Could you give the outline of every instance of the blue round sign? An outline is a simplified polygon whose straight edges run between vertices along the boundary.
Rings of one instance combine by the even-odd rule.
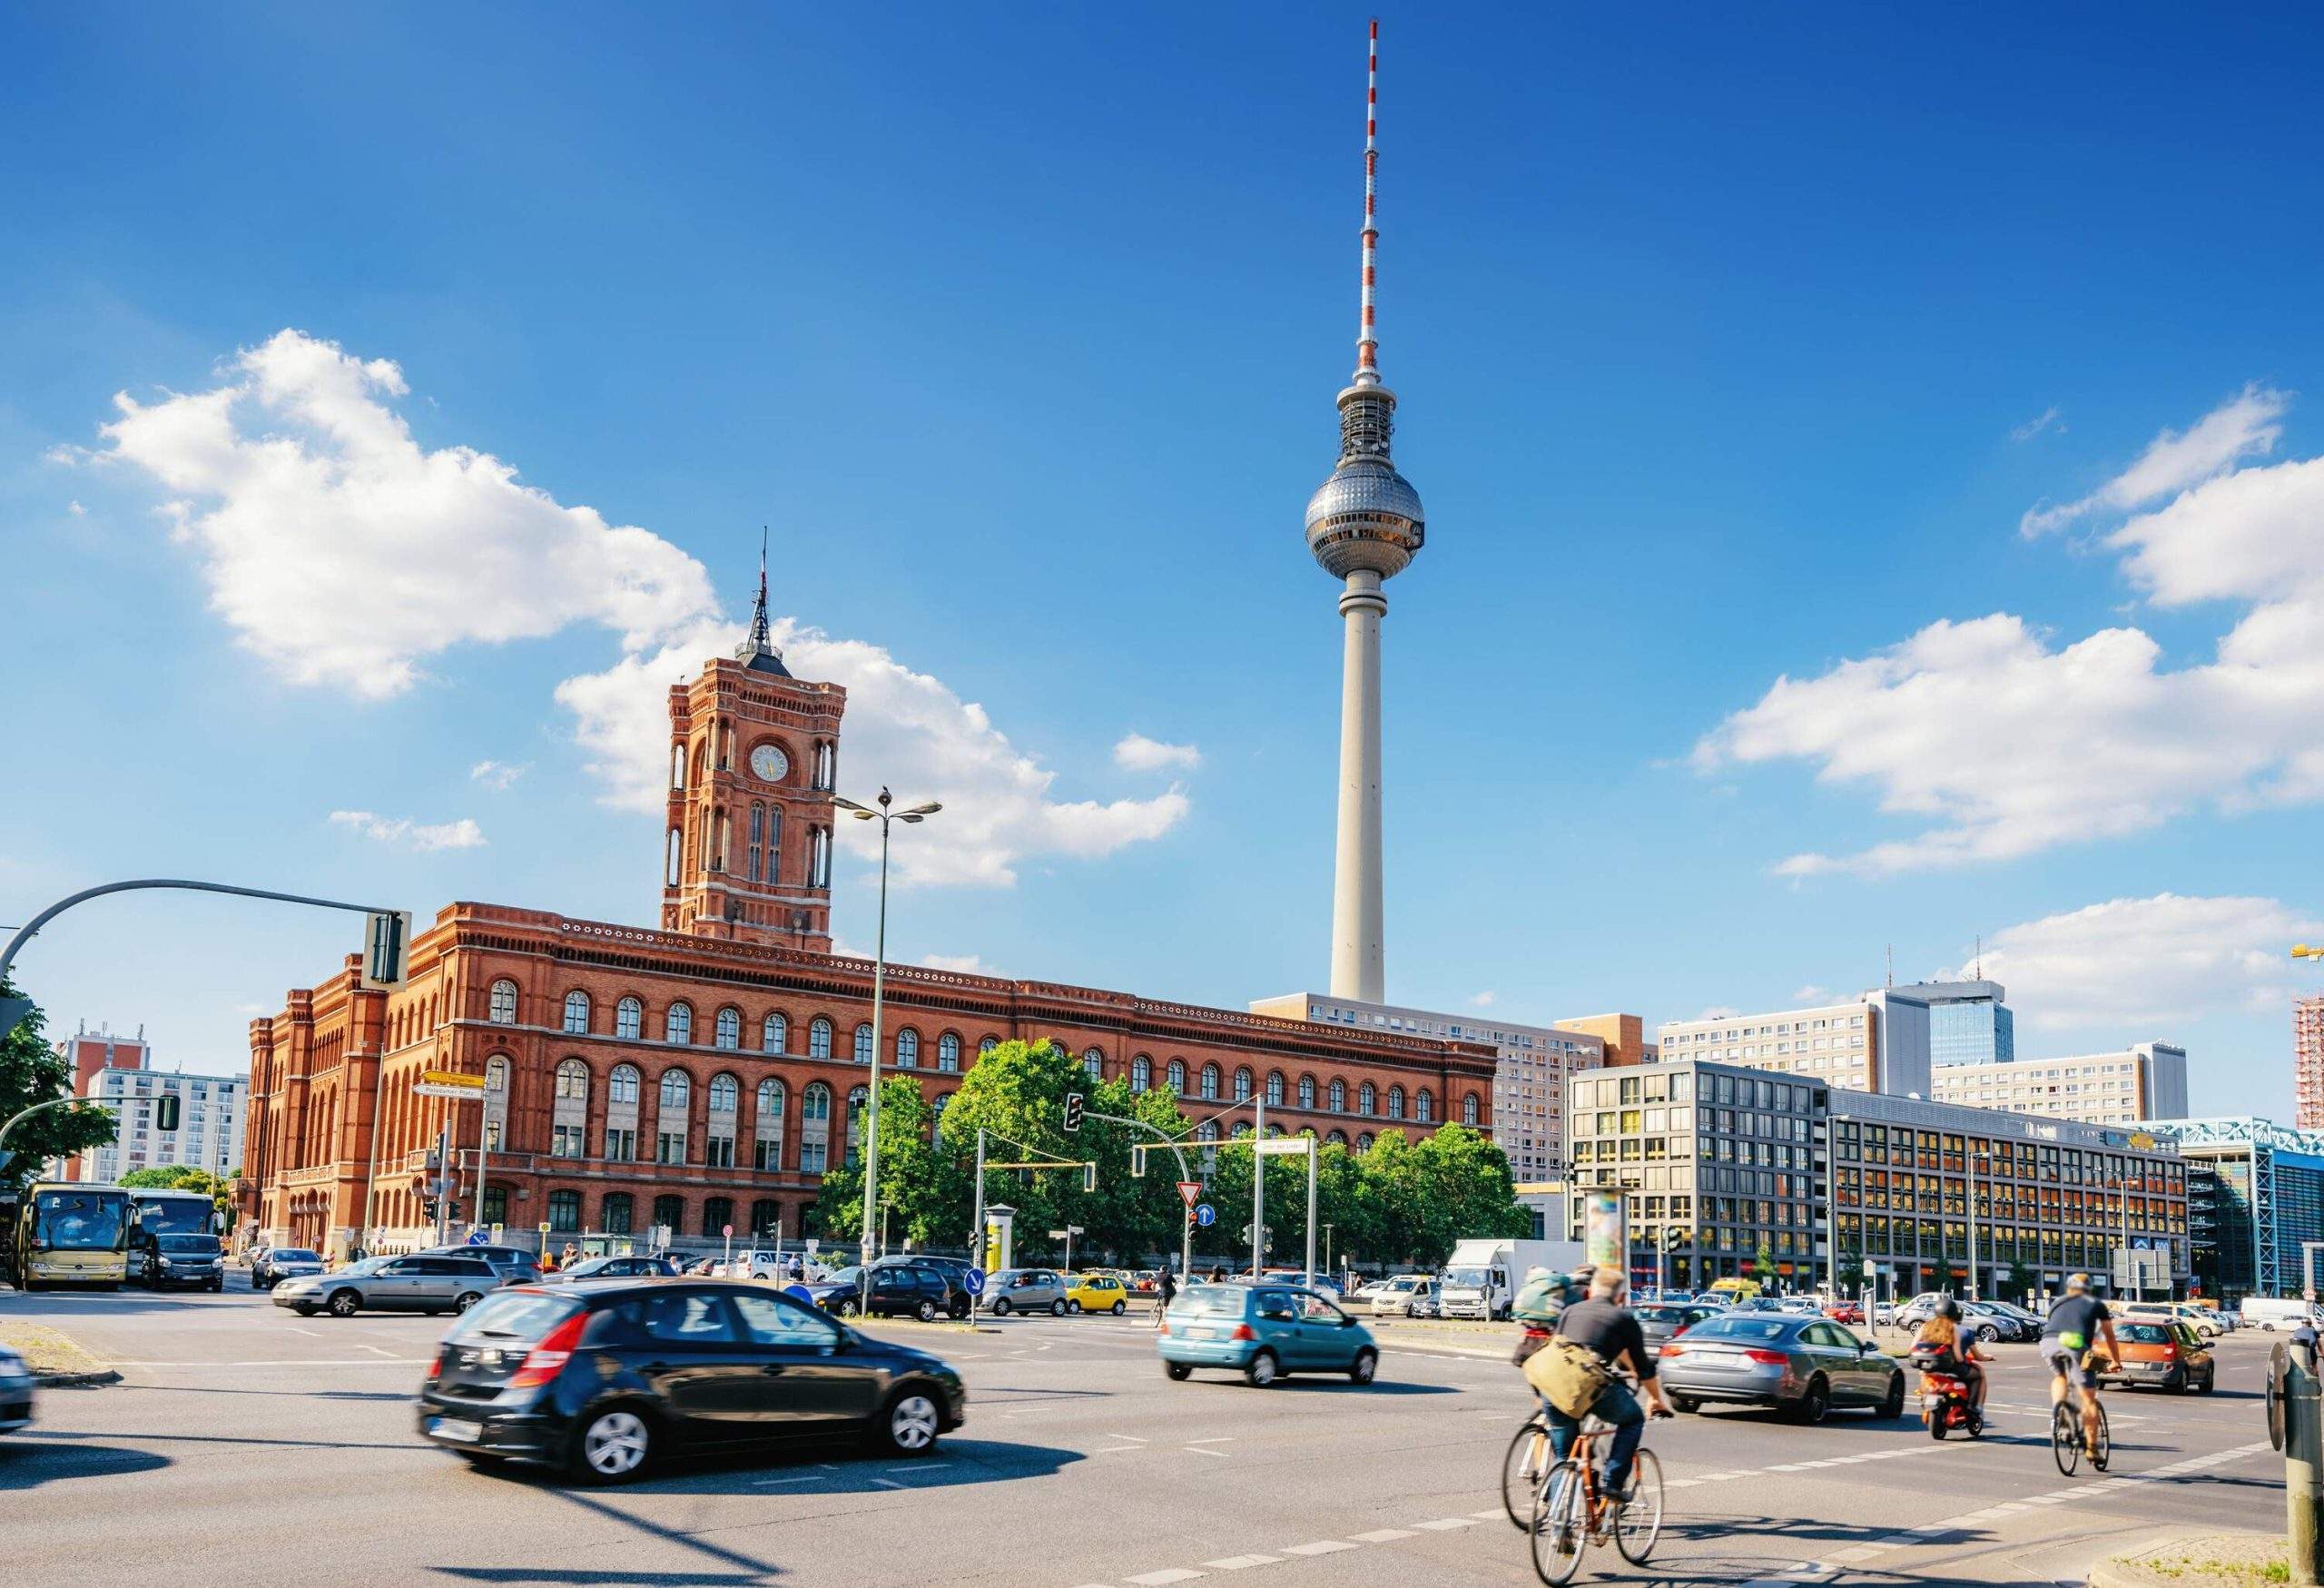
[[[805,1287],[798,1284],[793,1284],[784,1287],[782,1293],[803,1305],[813,1306],[813,1298]]]
[[[973,1267],[964,1271],[962,1277],[962,1287],[970,1296],[981,1295],[987,1278],[981,1269]]]
[[[1195,1212],[1196,1223],[1201,1227],[1207,1228],[1216,1223],[1216,1216],[1215,1208],[1207,1203],[1197,1204]]]

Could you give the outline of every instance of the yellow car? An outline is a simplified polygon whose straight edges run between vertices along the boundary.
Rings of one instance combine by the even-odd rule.
[[[1122,1279],[1113,1274],[1085,1273],[1075,1276],[1066,1293],[1067,1306],[1073,1312],[1106,1312],[1118,1316],[1126,1311],[1128,1292]]]

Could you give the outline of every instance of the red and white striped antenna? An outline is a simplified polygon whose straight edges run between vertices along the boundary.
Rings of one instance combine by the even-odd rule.
[[[1354,381],[1360,385],[1377,385],[1380,380],[1376,364],[1377,347],[1374,295],[1376,277],[1375,258],[1377,236],[1375,201],[1376,191],[1377,58],[1378,21],[1373,17],[1369,32],[1364,222],[1361,236],[1362,278],[1358,363]]]

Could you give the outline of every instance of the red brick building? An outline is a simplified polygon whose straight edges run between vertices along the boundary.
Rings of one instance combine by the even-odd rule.
[[[324,983],[291,991],[282,1013],[253,1022],[244,1213],[275,1242],[340,1248],[369,1227],[375,1250],[407,1248],[433,1238],[419,1203],[428,1152],[448,1122],[466,1215],[475,1208],[482,1145],[482,1218],[528,1233],[642,1235],[659,1222],[693,1239],[744,1232],[799,1237],[825,1165],[855,1147],[871,1052],[872,962],[829,953],[832,821],[843,689],[792,678],[766,637],[763,589],[751,640],[671,695],[671,784],[660,931],[475,902],[451,903],[415,937],[408,981],[390,992],[362,987],[355,956]],[[1390,1124],[1420,1134],[1450,1119],[1487,1127],[1495,1057],[1491,1048],[1251,1015],[1066,985],[890,965],[881,1069],[915,1075],[939,1110],[980,1052],[1001,1041],[1049,1039],[1082,1056],[1092,1073],[1181,1091],[1194,1112],[1262,1090],[1272,1123],[1361,1145]],[[485,1105],[413,1094],[427,1069],[486,1076]]]

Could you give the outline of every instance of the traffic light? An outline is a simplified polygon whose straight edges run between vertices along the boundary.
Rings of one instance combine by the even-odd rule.
[[[1130,1164],[1132,1178],[1143,1178],[1146,1171],[1146,1147],[1134,1145],[1131,1149]]]
[[[407,952],[411,919],[409,912],[379,912],[368,914],[362,985],[373,990],[391,990],[401,985],[407,977]]]
[[[420,1203],[420,1208],[424,1218],[432,1220],[437,1217],[438,1206],[437,1199],[433,1197],[424,1197]]]
[[[154,1107],[154,1129],[160,1132],[173,1132],[179,1129],[182,1110],[182,1099],[175,1094],[164,1093],[156,1100]]]
[[[1083,1189],[1086,1193],[1093,1193],[1097,1189],[1097,1166],[1093,1163],[1084,1163],[1083,1168]]]
[[[1079,1093],[1067,1094],[1064,1106],[1063,1129],[1069,1132],[1078,1131],[1083,1119],[1084,1107],[1084,1096]]]

